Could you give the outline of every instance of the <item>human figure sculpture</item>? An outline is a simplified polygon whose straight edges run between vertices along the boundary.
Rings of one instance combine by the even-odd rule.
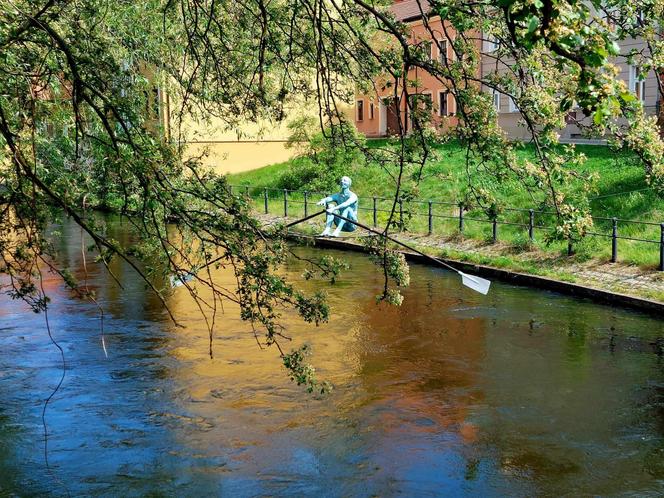
[[[340,192],[324,198],[319,201],[316,205],[327,205],[332,202],[337,204],[327,208],[326,226],[320,236],[325,236],[338,237],[342,231],[349,232],[356,230],[356,224],[350,223],[334,215],[340,215],[350,220],[357,221],[358,202],[358,198],[356,194],[349,189],[353,181],[347,176],[343,176],[340,181],[341,190]],[[336,227],[333,233],[332,230],[334,224]]]

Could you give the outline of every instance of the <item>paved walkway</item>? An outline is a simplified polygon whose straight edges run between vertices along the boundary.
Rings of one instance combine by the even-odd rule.
[[[446,258],[464,260],[464,255],[474,262],[480,257],[489,258],[481,263],[492,267],[491,259],[507,255],[514,261],[536,269],[534,273],[558,280],[564,280],[600,289],[649,299],[664,303],[664,272],[643,269],[637,266],[620,263],[609,263],[590,260],[585,262],[580,262],[536,249],[515,252],[514,248],[502,243],[490,244],[475,239],[452,237],[429,236],[410,233],[401,233],[392,235],[402,241],[432,255],[437,256],[443,251],[447,251]],[[296,228],[297,232],[310,234],[319,232],[321,228],[320,219],[309,222],[304,222]],[[283,222],[293,221],[293,219],[261,214],[256,216],[267,225]],[[369,234],[359,229],[348,237],[355,239]],[[530,273],[522,267],[500,267],[504,269],[510,269],[522,273]]]
[[[398,238],[405,242],[409,241],[425,247],[470,253],[480,255],[498,257],[507,253],[512,258],[519,261],[535,263],[540,267],[550,273],[552,278],[556,278],[554,273],[565,273],[574,277],[576,283],[587,285],[605,290],[654,299],[659,293],[659,298],[655,300],[664,302],[664,272],[644,270],[637,266],[620,263],[612,263],[590,260],[582,263],[538,250],[524,251],[518,254],[514,254],[514,249],[504,244],[494,244],[488,245],[473,239],[458,240],[423,236],[412,234],[400,234]]]

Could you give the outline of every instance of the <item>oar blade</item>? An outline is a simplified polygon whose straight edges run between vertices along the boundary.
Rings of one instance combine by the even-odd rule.
[[[179,274],[171,275],[169,277],[169,281],[172,288],[177,288],[194,279],[195,275],[191,273],[187,273],[183,275]]]
[[[490,281],[474,275],[469,275],[459,271],[459,273],[462,277],[462,284],[484,295],[488,293],[490,286],[491,282]]]

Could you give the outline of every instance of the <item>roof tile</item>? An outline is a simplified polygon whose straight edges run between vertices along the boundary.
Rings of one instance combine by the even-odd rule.
[[[396,19],[400,21],[408,21],[417,19],[422,16],[422,12],[427,13],[431,10],[430,3],[426,0],[406,0],[399,2],[395,2],[390,8]]]

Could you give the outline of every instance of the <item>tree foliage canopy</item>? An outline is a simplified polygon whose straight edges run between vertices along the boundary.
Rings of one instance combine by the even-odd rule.
[[[35,279],[40,266],[59,272],[73,289],[85,294],[57,261],[42,228],[62,212],[76,221],[92,239],[102,262],[122,257],[162,296],[153,274],[197,275],[187,285],[204,313],[214,313],[220,300],[239,302],[243,318],[266,329],[266,343],[279,345],[278,314],[283,305],[295,307],[307,320],[318,323],[328,317],[323,295],[306,296],[274,273],[288,253],[277,231],[268,232],[253,218],[244,200],[229,193],[225,178],[204,169],[196,160],[184,161],[180,142],[165,140],[156,130],[153,90],[156,84],[168,91],[177,105],[173,138],[179,138],[177,122],[187,116],[220,118],[230,129],[258,119],[283,120],[290,106],[305,100],[318,103],[322,137],[316,145],[322,156],[338,160],[340,148],[363,152],[393,175],[395,200],[417,194],[417,184],[433,140],[458,139],[467,148],[469,199],[495,211],[492,187],[507,178],[517,179],[559,214],[559,237],[581,237],[590,225],[586,195],[593,183],[578,169],[584,158],[570,146],[560,146],[557,133],[575,103],[590,119],[580,123],[589,134],[608,133],[614,143],[637,151],[649,180],[661,187],[664,176],[664,150],[655,117],[646,117],[641,104],[618,77],[614,60],[624,39],[641,38],[643,49],[625,54],[632,63],[660,77],[664,56],[660,33],[664,4],[659,0],[641,2],[554,0],[438,0],[419,3],[425,26],[436,38],[447,37],[456,57],[440,62],[429,58],[423,45],[412,41],[408,26],[392,17],[389,0],[146,0],[141,2],[86,0],[0,0],[0,270],[8,276],[8,292],[43,310],[47,302]],[[401,131],[385,147],[367,149],[361,139],[349,130],[342,111],[358,87],[368,91],[380,81],[389,83],[395,97],[408,104],[414,132]],[[415,67],[426,71],[446,84],[457,101],[459,125],[443,133],[432,128],[430,110],[412,97]],[[528,162],[518,157],[519,144],[508,140],[498,123],[487,87],[507,95],[517,103],[521,119],[536,147],[538,162]],[[106,236],[104,226],[86,211],[90,207],[110,209],[128,216],[139,244],[128,248]],[[217,264],[233,266],[237,276],[237,288],[218,286],[210,271],[195,271],[221,256]],[[494,72],[479,74],[479,52],[485,39],[497,42]],[[384,297],[396,296],[387,286],[392,274],[404,274],[384,245],[377,253],[386,271]],[[299,352],[285,361],[297,380],[314,385]],[[340,267],[326,258],[311,267],[324,276],[334,278]],[[212,290],[212,302],[197,295],[196,285]],[[444,22],[443,33],[435,32],[430,21],[439,16]],[[395,226],[394,207],[385,234]]]

